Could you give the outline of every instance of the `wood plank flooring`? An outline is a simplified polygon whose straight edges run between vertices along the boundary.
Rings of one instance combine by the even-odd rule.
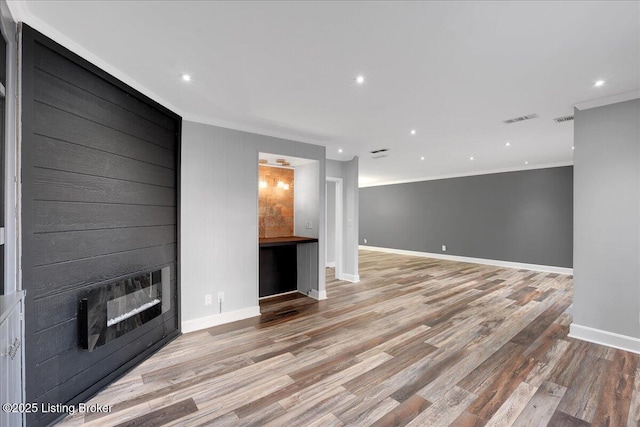
[[[88,402],[113,405],[110,414],[70,415],[59,425],[178,426],[463,426],[640,426],[640,367],[638,355],[566,337],[571,320],[572,276],[561,275],[364,251],[360,252],[360,283],[337,281],[328,273],[327,300],[318,302],[299,294],[276,297],[260,304],[263,316],[181,336]]]

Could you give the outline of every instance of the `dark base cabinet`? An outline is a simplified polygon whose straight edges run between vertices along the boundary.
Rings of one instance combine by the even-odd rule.
[[[280,246],[260,248],[259,260],[260,264],[259,275],[259,297],[264,297],[297,290],[297,250],[296,245],[288,245],[286,246]]]
[[[259,298],[295,291],[306,292],[313,287],[313,284],[309,272],[315,265],[317,269],[317,260],[315,263],[300,254],[300,247],[312,243],[316,247],[318,239],[293,236],[288,237],[264,238],[259,239]],[[317,250],[315,253],[317,258]]]

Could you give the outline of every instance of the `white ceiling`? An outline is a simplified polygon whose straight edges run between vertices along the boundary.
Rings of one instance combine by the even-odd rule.
[[[34,1],[10,3],[11,10],[17,17],[182,115],[186,119],[299,140],[327,146],[327,158],[345,160],[360,156],[360,179],[367,184],[572,163],[573,122],[555,123],[552,118],[572,114],[574,103],[640,89],[640,2],[501,2],[181,2]],[[536,112],[540,118],[506,126],[502,120]],[[388,158],[372,160],[369,150],[389,148]],[[194,76],[189,84],[180,80],[181,72]],[[355,76],[365,75],[365,84],[356,85]],[[602,87],[593,87],[598,79],[607,81]]]

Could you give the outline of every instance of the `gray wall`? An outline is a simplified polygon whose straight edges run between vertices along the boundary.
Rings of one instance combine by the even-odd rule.
[[[575,147],[574,160],[575,164],[574,319],[575,324],[633,337],[640,338],[639,312],[640,308],[640,99],[582,111],[576,110],[574,129]]]
[[[369,246],[373,246],[505,261],[564,267],[572,267],[573,193],[573,167],[564,167],[512,172],[372,187],[360,189],[360,243],[366,238]],[[446,253],[441,251],[442,244],[447,246]]]
[[[358,247],[359,215],[359,195],[358,182],[359,160],[357,156],[350,161],[343,162],[331,160],[326,161],[327,166],[326,173],[326,177],[343,178],[343,232],[344,236],[343,255],[343,274],[347,274],[349,280],[358,280]]]
[[[327,181],[326,184],[326,255],[326,264],[335,263],[336,259],[336,241],[335,237],[336,229],[336,223],[335,219],[336,215],[336,205],[335,201],[336,193],[336,182]]]
[[[308,144],[185,121],[183,125],[182,143],[181,208],[181,243],[182,274],[181,279],[182,321],[194,320],[220,313],[216,298],[217,292],[225,292],[225,301],[222,306],[222,313],[258,306],[258,208],[258,152],[264,152],[318,160],[319,182],[317,186],[319,205],[319,236],[324,236],[324,190],[325,148]],[[324,266],[324,237],[319,240],[319,263]],[[324,269],[319,269],[319,290],[324,290],[325,282]],[[213,294],[214,305],[204,306],[204,294]]]
[[[319,175],[319,166],[317,162],[297,166],[294,171],[294,234],[298,236],[318,238],[319,236],[320,202],[318,188],[320,184]],[[307,221],[311,221],[311,228],[306,228]]]

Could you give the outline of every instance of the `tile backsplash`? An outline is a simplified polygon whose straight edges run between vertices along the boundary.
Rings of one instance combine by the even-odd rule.
[[[294,169],[265,166],[260,165],[259,168],[259,238],[292,236],[294,228]]]

